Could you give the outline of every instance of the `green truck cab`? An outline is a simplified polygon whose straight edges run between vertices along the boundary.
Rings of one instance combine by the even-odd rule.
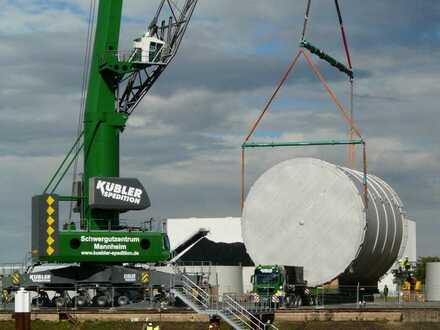
[[[306,285],[306,283],[303,279],[303,267],[295,267],[275,265],[259,265],[255,268],[254,273],[251,277],[252,291],[257,302],[266,303],[273,303],[278,306],[293,307],[298,307],[304,304],[306,305],[310,304],[313,300],[309,290]]]
[[[283,271],[281,267],[277,265],[258,265],[255,269],[254,273],[251,277],[251,281],[253,289],[252,291],[262,297],[272,296],[276,294],[280,290],[284,290],[284,280]]]

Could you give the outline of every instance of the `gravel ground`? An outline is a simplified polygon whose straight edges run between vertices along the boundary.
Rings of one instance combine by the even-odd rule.
[[[322,330],[326,329],[339,330],[404,330],[440,330],[440,323],[424,322],[426,323],[401,323],[379,322],[297,322],[281,323],[277,324],[280,330]],[[106,330],[110,329],[125,330],[143,330],[145,323],[123,322],[84,322],[77,326],[66,321],[60,322],[54,322],[34,321],[32,324],[32,330]],[[163,330],[207,330],[207,323],[162,323],[160,329]],[[0,330],[15,330],[14,322],[0,322]],[[221,330],[229,330],[229,327],[223,325]]]

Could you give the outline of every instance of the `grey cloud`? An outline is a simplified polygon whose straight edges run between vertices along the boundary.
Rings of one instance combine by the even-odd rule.
[[[192,216],[239,216],[239,169],[240,143],[296,50],[304,6],[304,1],[229,1],[201,1],[179,54],[142,103],[121,138],[121,175],[139,177],[148,189],[153,203],[152,210],[123,216],[141,219],[151,215],[179,217]],[[341,1],[355,65],[358,70],[356,96],[356,116],[367,138],[371,171],[387,180],[399,193],[407,206],[410,217],[419,222],[419,254],[434,254],[439,250],[436,236],[440,183],[435,180],[439,172],[437,79],[439,43],[439,5],[437,1],[416,2],[407,0],[365,2],[364,0]],[[46,9],[31,16],[27,10],[5,8],[10,29],[0,24],[0,62],[3,70],[0,79],[1,114],[3,119],[0,125],[1,184],[11,192],[0,197],[0,206],[6,211],[0,235],[0,248],[10,243],[15,252],[3,257],[12,261],[22,258],[28,237],[21,229],[29,230],[30,196],[39,192],[73,141],[79,105],[81,76],[86,30],[85,17],[71,11]],[[270,114],[262,124],[262,132],[279,132],[283,138],[310,137],[345,137],[346,127],[316,80],[303,63],[293,75]],[[345,148],[312,148],[294,150],[249,152],[248,185],[269,166],[293,156],[314,156],[338,163],[345,162]],[[332,2],[314,1],[309,39],[343,60]],[[145,28],[144,18],[153,12],[154,2],[126,1],[121,38],[122,49],[128,49],[133,38]],[[347,86],[344,77],[320,63],[325,75],[346,104]],[[87,11],[88,1],[72,0],[67,3],[81,6],[83,12]],[[67,179],[61,189],[69,191]]]

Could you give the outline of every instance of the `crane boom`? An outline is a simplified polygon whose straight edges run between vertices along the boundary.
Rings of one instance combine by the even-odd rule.
[[[94,43],[84,115],[83,128],[82,132],[43,193],[33,197],[33,221],[32,250],[34,258],[38,261],[57,262],[102,262],[106,263],[131,262],[156,262],[168,260],[170,256],[170,249],[166,233],[150,231],[140,227],[135,231],[120,225],[119,213],[134,210],[142,210],[151,206],[148,194],[140,182],[134,178],[120,178],[120,135],[124,130],[129,116],[147,93],[176,55],[198,0],[185,0],[182,8],[177,8],[172,0],[161,0],[156,14],[141,37],[134,40],[133,49],[125,54],[119,51],[119,39],[122,14],[123,0],[100,0],[99,4]],[[60,196],[54,193],[56,188],[81,149],[83,153],[83,172],[81,180],[74,184],[76,193],[71,196]],[[59,230],[59,203],[63,201],[75,202],[80,215],[80,229],[71,224]],[[172,14],[158,25],[159,19],[166,9]]]
[[[126,77],[127,81],[122,93],[118,96],[119,110],[130,115],[135,109],[142,99],[148,92],[155,82],[175,56],[180,46],[182,40],[194,11],[198,0],[186,0],[184,5],[180,12],[179,16],[173,15],[169,17],[168,24],[163,20],[160,26],[157,25],[158,19],[166,1],[170,9],[173,4],[168,0],[162,0],[157,13],[149,26],[149,30],[158,37],[158,39],[166,42],[157,62],[143,69],[131,73]]]

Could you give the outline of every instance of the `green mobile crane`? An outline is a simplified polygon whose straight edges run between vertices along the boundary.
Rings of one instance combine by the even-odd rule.
[[[94,45],[90,63],[90,72],[81,128],[74,144],[42,193],[32,198],[32,257],[35,264],[24,274],[13,274],[7,282],[6,292],[10,293],[21,285],[39,292],[39,303],[60,306],[76,303],[80,305],[93,304],[103,306],[115,303],[121,305],[135,299],[140,287],[151,286],[154,281],[161,285],[170,281],[158,272],[153,274],[144,268],[135,267],[134,264],[163,263],[170,259],[171,252],[166,232],[146,226],[127,226],[120,222],[120,213],[135,210],[142,210],[150,207],[150,200],[142,184],[136,178],[120,178],[120,135],[126,128],[127,120],[176,54],[196,6],[198,0],[184,0],[182,8],[177,8],[175,2],[170,0],[161,0],[155,16],[144,34],[135,40],[133,49],[126,53],[119,51],[119,39],[123,0],[101,0],[98,7]],[[81,152],[83,156],[83,173],[80,179],[74,181],[71,195],[65,196],[56,193],[58,186]],[[63,223],[60,214],[60,205],[63,201],[74,204],[73,210],[79,213],[79,224],[70,220]],[[93,285],[98,288],[94,297],[87,296],[83,287]],[[135,286],[131,292],[121,291],[115,293],[114,286]],[[56,290],[55,298],[48,299],[48,290]],[[75,301],[66,293],[73,290]],[[165,10],[171,15],[163,19]]]

